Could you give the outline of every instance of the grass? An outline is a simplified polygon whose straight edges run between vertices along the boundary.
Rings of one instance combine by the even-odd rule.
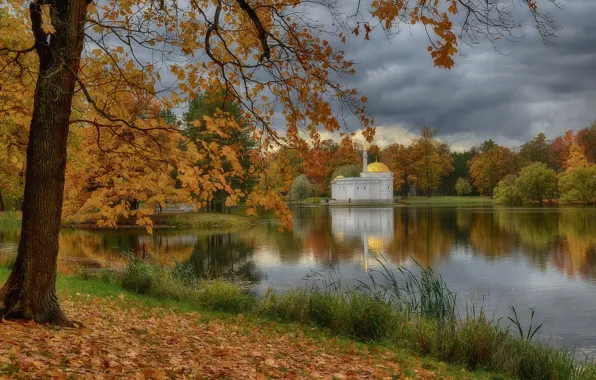
[[[4,212],[0,212],[0,227],[19,227],[21,224],[21,212],[17,211],[6,211]]]
[[[468,309],[461,319],[455,306],[456,295],[448,289],[440,276],[428,269],[420,268],[419,274],[400,268],[395,271],[384,265],[366,281],[354,286],[346,286],[336,278],[334,273],[313,273],[306,288],[277,292],[272,289],[262,296],[249,295],[237,284],[221,281],[199,281],[190,268],[180,264],[173,268],[164,268],[139,260],[131,260],[123,272],[84,272],[76,277],[59,277],[57,286],[60,291],[89,293],[102,297],[124,292],[135,300],[151,306],[161,305],[180,310],[203,310],[223,318],[241,314],[258,321],[297,324],[313,327],[315,331],[325,335],[387,347],[392,350],[426,356],[433,363],[445,362],[481,373],[497,373],[507,377],[527,379],[596,379],[596,364],[575,361],[573,350],[557,349],[535,338],[540,326],[530,326],[526,331],[521,328],[518,312],[513,308],[508,325],[487,317],[482,309]],[[6,277],[7,269],[0,271],[0,279]]]
[[[480,204],[491,205],[494,201],[490,198],[478,196],[435,196],[431,197],[421,196],[409,196],[407,199],[403,200],[400,199],[400,203],[411,205],[459,205]]]
[[[281,292],[271,289],[262,296],[248,295],[237,284],[221,281],[200,281],[184,266],[179,265],[172,269],[161,268],[143,261],[131,260],[123,273],[103,272],[85,276],[93,279],[89,283],[102,282],[108,286],[118,286],[129,292],[158,300],[167,300],[203,310],[236,314],[240,313],[264,320],[312,326],[331,335],[408,351],[452,364],[461,365],[472,371],[486,371],[516,378],[531,379],[596,379],[596,368],[594,364],[575,361],[573,350],[554,348],[534,337],[541,326],[530,326],[527,331],[522,330],[517,310],[513,309],[508,325],[487,317],[482,309],[468,309],[463,319],[455,307],[456,295],[449,290],[440,276],[428,269],[421,268],[417,273],[401,268],[395,271],[384,265],[366,281],[352,287],[345,285],[336,279],[334,272],[311,274],[308,287]]]
[[[116,378],[119,370],[121,378],[134,377],[134,372],[143,373],[142,365],[162,370],[175,379],[181,364],[170,363],[173,353],[184,368],[204,369],[195,378],[211,378],[232,368],[247,371],[239,375],[239,371],[217,376],[225,378],[246,378],[248,373],[255,372],[255,360],[259,361],[256,370],[266,373],[262,378],[285,378],[290,377],[311,378],[383,378],[445,378],[494,380],[506,378],[481,371],[471,372],[462,367],[419,356],[405,348],[387,347],[379,342],[360,342],[345,337],[333,335],[328,331],[294,323],[279,323],[255,313],[239,314],[207,311],[203,308],[170,299],[160,299],[123,290],[119,284],[80,276],[59,277],[57,283],[58,295],[67,314],[85,325],[82,329],[68,330],[6,322],[6,326],[13,326],[13,330],[5,337],[14,341],[13,345],[0,345],[0,350],[3,355],[11,350],[17,354],[13,357],[0,358],[0,374],[22,378],[50,378],[30,374],[49,362],[71,378],[80,377],[75,374],[94,372],[101,374],[112,370],[117,363],[128,360],[128,365],[105,377]],[[102,356],[95,364],[86,356],[91,353]],[[7,269],[0,269],[0,282],[8,277]],[[46,348],[54,343],[61,338],[59,348]],[[30,356],[37,359],[36,365],[27,364]],[[136,356],[131,361],[130,351]],[[88,346],[93,350],[80,350]],[[229,352],[229,346],[237,348]],[[101,347],[101,351],[92,347]]]
[[[170,213],[158,214],[151,216],[154,225],[160,225],[180,229],[229,229],[249,226],[257,221],[257,219],[242,215],[205,212],[190,212],[188,213]],[[21,212],[15,211],[8,211],[6,212],[0,212],[0,227],[19,227],[21,224]],[[77,224],[65,220],[65,225],[75,225]],[[93,226],[94,222],[84,222],[85,225]]]
[[[170,213],[156,214],[151,217],[155,225],[164,225],[175,228],[184,229],[207,229],[230,228],[235,228],[248,226],[255,223],[255,219],[246,216],[230,214],[203,212],[193,212],[191,213]]]

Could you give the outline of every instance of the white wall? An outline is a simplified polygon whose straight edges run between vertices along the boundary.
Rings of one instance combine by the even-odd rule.
[[[343,202],[354,201],[352,202],[379,201],[392,201],[393,197],[393,178],[386,173],[368,173],[367,177],[338,179],[333,181],[331,185],[332,195],[332,199]]]

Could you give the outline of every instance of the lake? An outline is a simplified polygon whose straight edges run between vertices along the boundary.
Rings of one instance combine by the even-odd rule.
[[[59,272],[72,273],[82,266],[93,268],[119,268],[125,264],[124,252],[133,252],[136,256],[149,257],[162,265],[173,265],[178,262],[191,264],[201,276],[229,276],[251,281],[255,292],[262,292],[271,287],[283,289],[304,285],[306,276],[312,271],[332,270],[344,281],[353,283],[364,280],[380,266],[377,259],[384,257],[391,265],[415,268],[416,263],[430,266],[442,275],[451,290],[456,291],[461,304],[471,297],[477,300],[483,295],[483,304],[490,313],[502,317],[509,316],[509,305],[515,306],[525,324],[529,323],[530,307],[536,310],[535,323],[545,322],[540,334],[558,346],[580,344],[580,354],[596,354],[596,208],[555,207],[502,208],[489,205],[474,206],[349,208],[345,207],[315,207],[293,209],[294,227],[291,232],[281,233],[274,222],[235,231],[170,231],[158,230],[151,236],[137,230],[62,230],[60,237]],[[7,260],[16,253],[19,229],[0,228],[0,260]]]

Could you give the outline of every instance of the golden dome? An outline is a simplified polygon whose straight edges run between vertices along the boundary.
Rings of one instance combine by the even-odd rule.
[[[342,179],[346,177],[340,175],[338,177],[337,175],[334,179],[334,180],[338,179]]]
[[[376,173],[387,172],[391,172],[389,168],[384,164],[380,162],[376,162],[369,164],[367,167],[367,172]]]

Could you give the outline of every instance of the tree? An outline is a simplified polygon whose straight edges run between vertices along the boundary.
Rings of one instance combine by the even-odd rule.
[[[368,147],[368,161],[371,162],[375,162],[379,161],[380,150],[378,146],[374,144]]]
[[[510,149],[497,145],[486,151],[482,151],[473,158],[470,165],[469,173],[474,185],[482,195],[492,196],[494,187],[507,175],[515,173],[515,168],[514,161],[515,157],[513,153]]]
[[[596,166],[594,165],[587,167],[579,167],[567,172],[559,177],[558,185],[561,193],[561,197],[560,201],[563,203],[583,203],[596,205]]]
[[[551,199],[557,197],[558,190],[557,185],[558,180],[555,172],[543,163],[537,162],[522,169],[519,176],[516,180],[515,185],[518,189],[519,193],[523,195],[524,200],[535,201],[541,203],[546,199]]]
[[[356,177],[360,177],[361,170],[360,166],[353,164],[349,165],[346,165],[336,168],[331,176],[332,180],[338,176],[342,176],[346,178]]]
[[[457,181],[461,178],[466,179],[468,175],[469,164],[472,157],[478,152],[474,149],[462,152],[451,152],[450,155],[452,159],[452,165],[454,169],[442,182],[439,191],[444,194],[448,194],[453,195],[456,190]]]
[[[237,159],[241,167],[242,174],[226,177],[226,181],[234,190],[239,190],[245,195],[249,194],[255,184],[253,177],[249,172],[252,162],[252,158],[258,143],[252,136],[249,126],[243,118],[241,108],[237,101],[225,98],[225,93],[221,90],[214,93],[206,92],[194,98],[190,99],[188,111],[183,115],[184,123],[183,134],[189,138],[195,145],[205,142],[209,144],[214,142],[221,146],[231,147],[236,153],[234,159]],[[217,118],[219,112],[226,112],[237,124],[239,128],[230,128],[224,136],[218,131],[208,130],[208,124],[205,118]],[[214,192],[209,209],[223,211],[225,201],[229,194],[224,188]],[[222,167],[225,172],[230,173],[232,163],[224,157]],[[207,166],[211,164],[207,159],[197,163],[198,166]]]
[[[570,172],[578,168],[590,167],[590,164],[584,153],[584,151],[580,144],[573,142],[569,149],[569,154],[568,158],[566,162],[566,172]]]
[[[420,188],[425,190],[427,196],[431,197],[433,192],[440,186],[442,179],[453,170],[452,159],[449,153],[449,149],[447,145],[438,141],[435,137],[439,130],[425,126],[421,128],[421,137],[414,140],[411,147],[418,173],[417,184]]]
[[[525,143],[521,148],[519,154],[523,159],[530,163],[535,163],[537,162],[546,164],[550,167],[553,168],[555,164],[554,161],[554,157],[553,153],[551,149],[552,145],[548,142],[544,133],[539,133],[534,139],[529,142]]]
[[[576,141],[581,148],[589,163],[596,163],[596,121],[589,127],[581,130],[577,132]]]
[[[0,65],[3,76],[9,70],[16,70],[22,79],[33,73],[36,80],[27,151],[22,229],[16,263],[7,282],[0,291],[0,315],[61,324],[70,324],[60,309],[55,293],[56,263],[64,191],[69,127],[74,121],[96,131],[126,128],[151,136],[155,128],[176,131],[121,108],[115,113],[105,105],[115,102],[123,93],[119,87],[132,88],[172,107],[201,92],[213,89],[225,90],[226,96],[237,100],[265,150],[275,143],[304,148],[304,138],[319,139],[319,126],[332,133],[342,126],[332,110],[331,99],[338,99],[352,110],[364,126],[363,135],[371,141],[374,133],[357,91],[342,86],[332,79],[354,72],[352,63],[344,59],[343,53],[321,38],[325,27],[300,14],[305,8],[295,1],[269,1],[258,3],[249,0],[221,1],[143,1],[125,0],[96,5],[87,0],[33,0],[27,17],[19,1],[2,2],[2,34],[0,38]],[[497,11],[482,17],[464,17],[460,28],[450,20],[460,13],[484,14],[484,3],[421,2],[406,10],[406,2],[380,0],[373,3],[370,14],[388,31],[400,22],[419,23],[432,30],[433,42],[428,48],[436,66],[450,68],[459,42],[475,43],[486,37],[492,41],[520,26],[504,4],[495,4]],[[247,198],[247,211],[253,214],[257,205],[273,210],[287,228],[291,226],[289,211],[273,188],[269,188],[263,171],[256,174],[258,184]],[[187,165],[179,173],[180,184],[193,193],[201,192],[207,198],[217,188],[201,169]],[[555,27],[552,20],[539,12],[534,0],[525,2],[543,39],[551,36]],[[188,150],[189,155],[233,158],[234,152],[216,144],[206,144],[200,151]],[[283,142],[271,122],[274,113],[281,109],[288,123]],[[161,89],[162,67],[178,79],[177,88]],[[322,4],[335,18],[335,26],[348,25],[339,6]],[[357,35],[362,29],[366,40],[375,25],[360,23],[352,32]],[[206,120],[214,131],[225,127],[230,119],[223,116],[224,121]],[[38,59],[36,64],[26,64],[21,58],[34,52]],[[30,25],[32,31],[24,40],[20,34],[24,25]],[[142,50],[156,60],[146,63]],[[342,40],[348,31],[336,31]],[[113,205],[111,212],[118,212],[121,206]],[[221,170],[216,177],[226,182]],[[183,145],[176,133],[174,143]],[[82,54],[86,43],[90,53]],[[126,142],[128,134],[119,132]],[[110,92],[102,87],[109,82]],[[143,154],[138,146],[134,154]]]
[[[567,168],[567,160],[569,159],[571,146],[575,139],[574,132],[571,130],[567,130],[563,136],[559,136],[552,141],[550,149],[552,153],[555,170],[563,170]]]
[[[410,147],[406,147],[400,144],[395,143],[386,147],[381,153],[382,162],[386,164],[393,172],[394,186],[394,191],[401,191],[403,198],[407,198],[412,183],[416,181],[418,172],[418,168]]]
[[[470,194],[473,190],[473,189],[469,181],[463,178],[458,178],[455,188],[457,193],[457,195],[461,196]]]
[[[304,175],[300,175],[302,176],[297,177],[293,183],[290,190],[290,197],[292,201],[298,201],[300,204],[304,200],[312,195],[313,189],[312,184],[308,180],[308,178]]]
[[[509,174],[502,179],[498,184],[494,190],[494,200],[495,204],[506,205],[521,205],[523,202],[523,198],[516,183],[517,175]]]

